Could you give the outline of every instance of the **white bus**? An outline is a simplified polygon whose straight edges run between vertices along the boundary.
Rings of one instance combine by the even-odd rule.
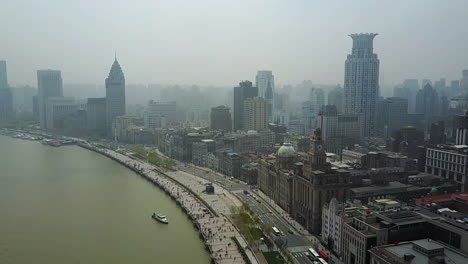
[[[313,260],[317,260],[320,256],[313,248],[309,248],[308,250],[310,254],[311,259]]]
[[[324,259],[320,258],[317,260],[319,260],[321,264],[328,264]]]
[[[272,229],[275,235],[279,236],[280,235],[280,231],[275,227],[273,225]]]

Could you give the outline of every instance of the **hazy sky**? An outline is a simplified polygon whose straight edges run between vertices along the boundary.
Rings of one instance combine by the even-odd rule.
[[[323,0],[163,0],[28,0],[2,0],[0,7],[0,59],[7,59],[10,84],[36,84],[36,70],[43,68],[60,69],[65,83],[92,83],[103,84],[113,60],[115,51],[124,71],[128,83],[196,84],[233,85],[244,79],[254,80],[256,71],[262,69],[273,69],[277,84],[297,83],[307,78],[317,83],[343,83],[345,56],[350,52],[352,43],[347,34],[361,32],[374,32],[379,33],[374,42],[374,51],[379,55],[381,68],[380,72],[385,84],[393,84],[410,77],[435,79],[445,76],[448,80],[460,78],[462,68],[468,68],[468,0],[389,0],[385,1],[369,0]]]

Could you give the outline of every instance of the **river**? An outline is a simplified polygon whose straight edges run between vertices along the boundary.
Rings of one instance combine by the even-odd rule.
[[[15,139],[0,135],[0,264],[16,264],[45,263],[49,264],[78,263],[118,263],[205,264],[210,263],[210,257],[191,222],[177,205],[163,192],[123,166],[99,154],[74,146],[54,148],[37,142]],[[151,219],[151,214],[155,211],[166,214],[170,220],[170,225],[164,225]]]

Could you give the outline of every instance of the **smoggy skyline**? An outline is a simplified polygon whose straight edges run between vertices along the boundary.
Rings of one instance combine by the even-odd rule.
[[[468,7],[468,1],[459,0],[447,1],[428,0],[396,1],[281,1],[277,0],[235,1],[204,0],[200,1],[152,1],[148,0],[130,1],[107,0],[97,1],[85,0],[76,2],[52,0],[43,2],[19,0],[3,2],[0,12],[1,35],[0,58],[7,61],[9,85],[26,84],[37,86],[36,69],[61,69],[64,83],[87,83],[104,84],[116,52],[128,83],[196,84],[232,86],[245,79],[253,81],[257,70],[273,70],[277,84],[293,84],[309,79],[316,83],[330,84],[343,83],[345,57],[351,52],[352,42],[349,33],[374,32],[379,34],[374,40],[374,51],[380,57],[380,85],[393,85],[407,78],[460,79],[462,69],[468,69],[468,36],[465,31],[466,11]]]

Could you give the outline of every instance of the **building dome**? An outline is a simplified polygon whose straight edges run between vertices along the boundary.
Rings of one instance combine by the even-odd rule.
[[[296,155],[296,151],[295,150],[290,143],[284,143],[283,146],[280,147],[278,151],[278,157],[283,158],[290,158],[295,156]]]

